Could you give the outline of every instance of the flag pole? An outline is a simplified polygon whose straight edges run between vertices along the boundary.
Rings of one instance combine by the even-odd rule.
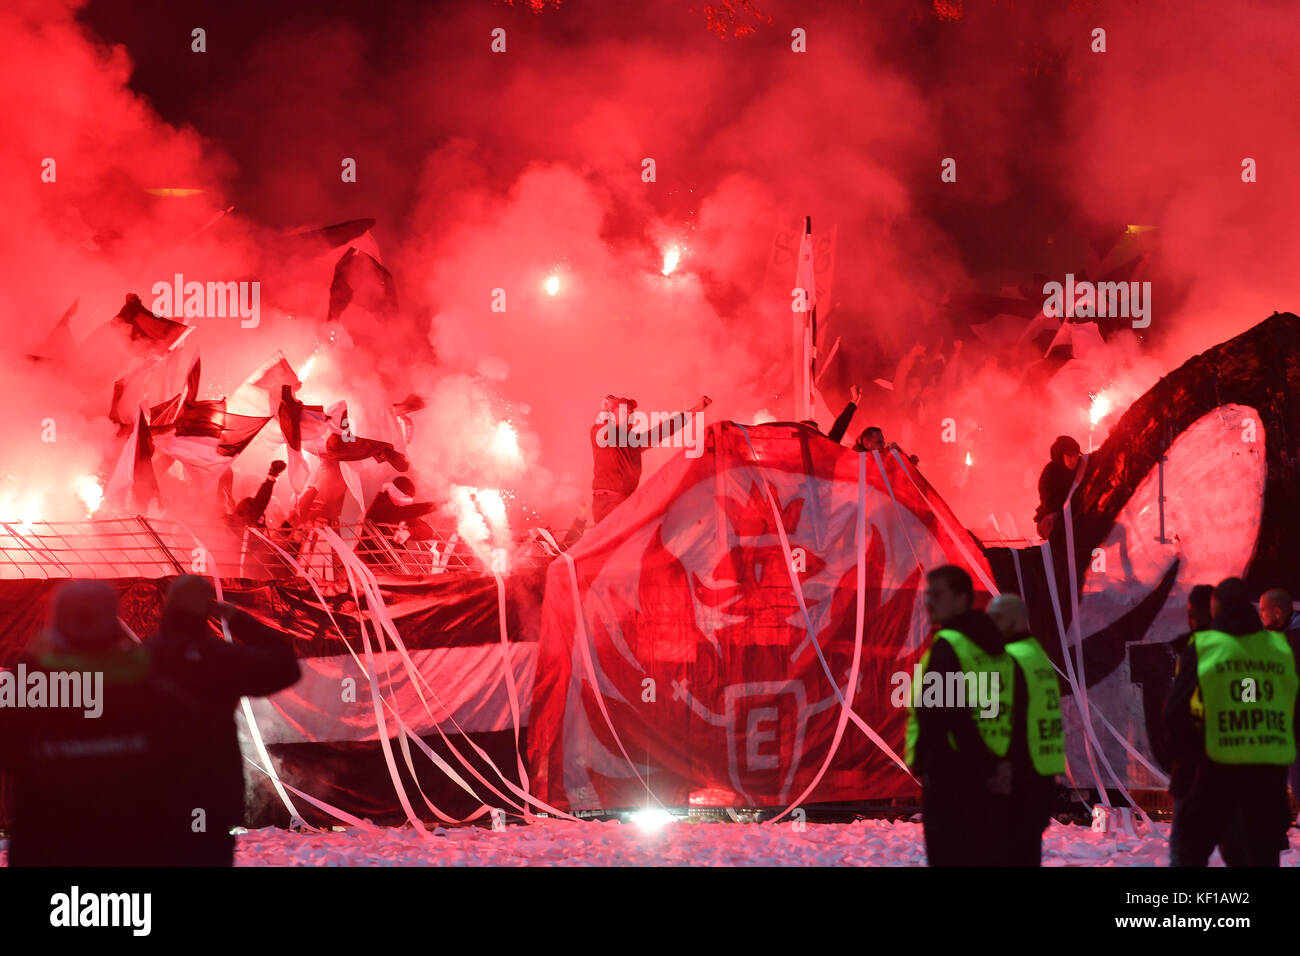
[[[808,292],[812,299],[812,306],[807,326],[805,363],[807,387],[806,398],[807,413],[805,417],[810,419],[815,416],[815,370],[817,354],[816,340],[817,310],[816,298],[815,253],[812,243],[811,217],[806,215],[806,234],[808,238],[810,263],[809,274],[812,287]]]
[[[816,304],[815,273],[813,257],[811,216],[805,216],[805,231],[801,241],[797,267],[796,284],[803,292],[803,308],[797,318],[794,359],[794,376],[796,399],[796,417],[802,420],[813,419],[815,412],[814,388],[816,357]]]

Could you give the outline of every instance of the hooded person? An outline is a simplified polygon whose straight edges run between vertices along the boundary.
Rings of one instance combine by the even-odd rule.
[[[405,521],[411,537],[417,540],[430,540],[433,536],[433,530],[424,522],[417,519],[433,510],[435,506],[432,502],[416,502],[416,489],[412,480],[406,475],[399,475],[384,484],[371,502],[365,513],[364,520],[383,525],[399,525]]]
[[[175,838],[177,854],[185,865],[228,866],[233,864],[234,840],[229,830],[243,822],[244,798],[243,763],[234,712],[242,697],[267,696],[295,684],[302,673],[287,636],[232,605],[218,602],[212,582],[205,578],[187,574],[174,580],[167,593],[158,632],[146,642],[158,672],[191,703],[185,722],[192,743],[175,769],[167,816],[181,832]],[[214,626],[224,621],[233,641],[218,638]]]
[[[1286,781],[1289,766],[1296,761],[1295,721],[1300,687],[1295,655],[1282,634],[1265,629],[1240,577],[1227,578],[1215,588],[1211,601],[1212,620],[1208,628],[1196,632],[1179,656],[1164,716],[1175,761],[1185,762],[1187,770],[1170,781],[1175,811],[1169,839],[1171,866],[1206,866],[1216,845],[1227,866],[1277,866],[1291,820]]]
[[[1005,649],[1006,640],[989,616],[973,607],[974,585],[966,570],[949,564],[926,572],[925,606],[936,632],[917,669],[921,679],[912,685],[906,740],[906,760],[922,779],[922,819],[929,866],[974,866],[1005,865],[1009,859],[1011,801],[1013,764],[1009,753],[1012,733],[1011,699],[1015,664]]]
[[[27,676],[9,688],[26,697],[21,708],[0,689],[0,765],[12,778],[9,861],[11,866],[155,866],[166,862],[167,835],[162,828],[166,780],[180,746],[170,697],[154,682],[150,656],[119,622],[116,591],[105,581],[74,581],[61,585],[53,596],[50,626],[31,643],[13,673]],[[33,699],[34,689],[41,688],[40,700]]]
[[[1075,478],[1082,455],[1079,443],[1071,436],[1059,436],[1051,446],[1049,462],[1042,471],[1038,482],[1039,504],[1034,516],[1039,535],[1045,539],[1052,537],[1061,524],[1061,515]]]

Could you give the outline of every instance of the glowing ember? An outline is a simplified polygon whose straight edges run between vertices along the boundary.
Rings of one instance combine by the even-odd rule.
[[[545,289],[548,294],[553,296],[557,294],[559,289],[559,277],[555,275],[551,275],[545,282]]]
[[[1091,425],[1095,426],[1113,410],[1113,402],[1109,395],[1105,392],[1099,392],[1093,398],[1089,414]]]
[[[680,252],[678,248],[674,246],[665,250],[664,255],[662,273],[667,276],[674,271],[680,259]]]
[[[93,515],[98,510],[103,499],[103,488],[94,476],[84,475],[74,479],[74,487],[77,494],[85,505],[89,514]]]

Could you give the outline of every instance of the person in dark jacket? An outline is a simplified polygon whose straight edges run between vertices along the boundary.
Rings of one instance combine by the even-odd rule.
[[[1175,760],[1188,762],[1190,770],[1170,783],[1174,804],[1174,818],[1170,836],[1171,866],[1205,866],[1217,845],[1227,866],[1277,866],[1291,816],[1286,797],[1287,766],[1260,759],[1249,762],[1218,762],[1207,750],[1207,721],[1215,731],[1214,698],[1207,699],[1198,671],[1198,645],[1226,635],[1256,643],[1264,629],[1240,578],[1227,578],[1215,588],[1211,604],[1213,618],[1210,628],[1195,634],[1179,656],[1176,675],[1166,707],[1165,719]],[[1290,670],[1289,680],[1295,681],[1295,655],[1285,652],[1281,666]],[[1268,701],[1270,692],[1280,693],[1284,682],[1280,679],[1276,688],[1261,689],[1255,698]],[[1293,699],[1285,716],[1293,728],[1297,710]],[[1250,673],[1233,667],[1231,673]]]
[[[1081,458],[1081,449],[1078,442],[1070,436],[1059,436],[1050,448],[1050,460],[1041,473],[1038,484],[1039,504],[1034,516],[1038,533],[1045,539],[1051,538],[1061,526],[1061,514],[1074,481]]]
[[[855,385],[850,387],[850,400],[834,422],[827,436],[832,442],[840,443],[847,431],[861,399],[861,388]]]
[[[862,452],[877,451],[883,454],[890,450],[901,450],[895,442],[886,442],[883,430],[877,426],[870,426],[862,431],[852,447],[854,451]],[[919,464],[919,457],[914,455],[906,455],[913,464]]]
[[[1017,665],[1012,693],[1012,740],[1009,752],[1012,763],[1012,789],[1009,826],[1010,834],[1008,865],[1036,867],[1041,865],[1042,847],[1042,834],[1051,821],[1051,814],[1059,789],[1058,778],[1042,775],[1034,768],[1029,749],[1029,691],[1022,667]],[[1009,644],[1031,639],[1027,607],[1020,595],[1002,594],[993,598],[987,613]]]
[[[255,495],[243,498],[236,505],[229,519],[231,526],[237,530],[249,527],[266,528],[265,512],[272,497],[275,481],[287,469],[287,462],[280,460],[272,462],[267,475]]]
[[[1283,634],[1292,650],[1300,660],[1300,618],[1293,613],[1293,603],[1290,593],[1282,588],[1274,588],[1261,595],[1259,606],[1259,612],[1262,622],[1266,628]],[[1300,801],[1300,758],[1291,767],[1288,775],[1291,794]]]
[[[229,830],[243,822],[244,796],[243,761],[238,742],[235,711],[242,697],[267,696],[298,682],[300,667],[286,636],[234,606],[218,602],[210,580],[189,574],[174,580],[168,591],[158,632],[146,642],[160,676],[171,682],[192,704],[186,720],[191,742],[187,755],[176,767],[167,818],[177,834],[174,839],[179,860],[186,865],[232,866],[235,841]],[[236,643],[227,642],[214,634],[213,622],[224,621]]]
[[[1180,656],[1187,646],[1196,632],[1207,629],[1211,626],[1213,617],[1212,602],[1214,586],[1206,584],[1200,584],[1192,587],[1189,593],[1187,608],[1187,621],[1189,630],[1176,637],[1169,643],[1176,657]]]
[[[13,793],[9,865],[86,867],[162,865],[167,862],[168,839],[160,824],[165,815],[166,784],[182,745],[170,697],[159,690],[152,679],[150,655],[119,623],[116,592],[103,581],[72,581],[55,591],[50,627],[29,644],[14,674],[26,673],[28,686],[39,673],[48,689],[68,680],[79,681],[80,700],[55,700],[49,695],[37,709],[15,707],[10,699],[0,709],[0,767],[12,775]]]
[[[592,511],[593,525],[600,522],[635,491],[639,484],[642,472],[642,455],[656,437],[661,441],[685,427],[687,416],[701,412],[711,404],[711,399],[704,395],[694,407],[670,417],[667,422],[643,432],[621,433],[638,404],[634,399],[606,394],[596,422],[589,431],[593,458],[593,498]]]
[[[942,706],[914,707],[917,732],[912,763],[922,780],[922,818],[929,866],[974,866],[1005,865],[1008,860],[1012,766],[1009,759],[995,755],[985,743],[977,727],[979,705],[945,700]],[[932,624],[938,629],[958,632],[978,647],[980,653],[994,660],[1007,659],[1004,637],[986,613],[973,609],[973,582],[963,569],[949,565],[928,571],[924,602]],[[923,671],[937,675],[942,687],[954,687],[966,674],[951,643],[935,638]]]
[[[367,509],[363,520],[382,525],[399,525],[405,521],[411,539],[420,540],[431,540],[434,536],[433,529],[425,522],[418,519],[434,510],[435,504],[431,502],[420,502],[416,500],[416,489],[412,480],[404,475],[398,475],[391,481],[384,484]]]
[[[1169,772],[1171,777],[1170,792],[1185,792],[1195,772],[1195,763],[1175,758],[1168,730],[1164,722],[1164,712],[1175,673],[1177,660],[1188,646],[1195,633],[1210,628],[1212,620],[1211,603],[1214,586],[1200,583],[1190,589],[1186,611],[1188,631],[1180,634],[1167,643],[1130,646],[1130,667],[1135,681],[1143,684],[1143,705],[1148,733],[1157,762]]]

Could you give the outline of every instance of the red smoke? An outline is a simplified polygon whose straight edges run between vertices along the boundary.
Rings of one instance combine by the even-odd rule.
[[[633,6],[566,1],[556,6],[488,5],[431,14],[415,3],[381,11],[227,4],[183,13],[106,2],[78,9],[32,2],[0,16],[0,69],[13,105],[0,119],[8,227],[0,236],[0,301],[11,348],[33,349],[76,298],[75,335],[111,318],[129,290],[149,301],[152,282],[172,277],[262,281],[262,325],[198,320],[205,383],[227,393],[277,347],[297,366],[319,354],[302,398],[326,404],[345,397],[363,433],[410,390],[426,396],[410,455],[422,492],[463,498],[457,487],[508,489],[515,526],[523,503],[562,524],[590,487],[587,430],[606,392],[636,396],[644,410],[677,410],[711,394],[710,416],[749,421],[787,384],[790,275],[764,275],[777,227],[795,228],[805,214],[838,237],[834,293],[818,310],[840,338],[843,361],[823,383],[833,412],[854,382],[867,392],[850,434],[874,423],[921,455],[921,466],[974,529],[992,512],[1028,525],[1033,479],[1055,434],[1072,431],[1087,446],[1089,393],[1108,387],[1126,401],[1176,362],[1295,302],[1297,180],[1287,174],[1297,132],[1293,17],[1272,3],[1191,10],[1180,4],[1074,3],[1063,9],[987,2],[875,5],[727,4],[754,32],[724,39],[685,4]],[[1050,393],[1026,393],[1027,369],[1042,350],[973,336],[946,296],[1041,285],[1084,270],[1088,239],[1126,224],[1153,225],[1153,321],[1140,344],[1131,332]],[[71,395],[67,380],[6,359],[7,459],[28,462],[13,487],[99,470],[117,448],[103,395]],[[275,240],[282,230],[376,216],[375,239],[398,284],[401,314],[363,336],[324,327],[331,259],[288,264]],[[926,395],[923,413],[877,386],[916,341],[936,351],[941,338],[953,372]],[[236,470],[256,476],[275,448],[255,443]],[[189,30],[207,25],[208,53],[190,53]],[[59,443],[39,442],[39,421],[59,421]],[[1242,158],[1258,161],[1259,183],[1241,183]],[[188,198],[150,195],[156,187],[203,189]],[[944,157],[957,159],[957,182],[939,181]],[[681,263],[665,277],[663,250],[680,247]],[[57,183],[41,182],[42,158],[57,160]],[[357,183],[339,180],[344,157],[357,160]],[[957,422],[956,448],[940,440],[945,418]],[[491,53],[491,31],[506,30],[507,52]],[[793,29],[806,30],[807,53],[791,52]],[[1106,30],[1107,53],[1091,52],[1093,29]],[[77,499],[45,516],[77,517]],[[655,160],[656,182],[642,181],[643,159]],[[492,311],[495,289],[505,290],[505,312]]]

